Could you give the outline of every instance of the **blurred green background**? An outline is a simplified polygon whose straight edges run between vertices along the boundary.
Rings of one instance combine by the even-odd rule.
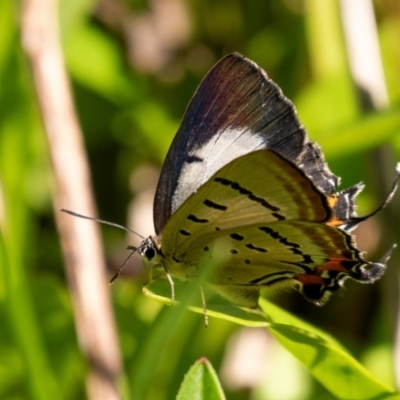
[[[96,200],[101,218],[132,227],[144,235],[150,234],[151,219],[141,226],[133,219],[139,203],[152,207],[151,178],[159,170],[186,107],[200,80],[216,61],[232,51],[238,51],[258,63],[296,105],[299,115],[311,138],[321,144],[331,169],[343,179],[342,189],[363,180],[367,186],[359,201],[359,214],[364,215],[383,200],[394,175],[394,166],[400,155],[400,5],[398,1],[374,1],[382,59],[391,106],[385,110],[365,113],[361,107],[350,75],[337,1],[193,0],[62,0],[60,4],[60,20],[64,53],[90,163]],[[20,43],[20,1],[1,0],[0,8],[0,399],[45,399],[35,387],[42,382],[48,387],[41,393],[57,393],[60,399],[85,399],[85,378],[87,366],[77,344],[72,310],[52,208],[52,171],[28,62]],[[207,330],[200,315],[188,312],[171,327],[157,349],[150,339],[170,310],[142,295],[143,274],[138,256],[111,288],[124,364],[127,397],[146,399],[173,399],[185,373],[197,358],[206,355],[220,374],[229,399],[328,399],[333,398],[296,360],[263,331],[255,357],[260,364],[258,377],[240,382],[226,366],[232,364],[234,338],[254,334],[225,321],[212,319]],[[285,293],[274,296],[276,302],[334,336],[379,379],[394,385],[394,336],[397,313],[399,255],[395,254],[383,279],[373,286],[363,286],[347,282],[345,294],[335,297],[322,309],[309,304],[296,293]],[[357,232],[359,248],[368,251],[368,258],[378,260],[394,241],[400,242],[399,195],[392,204]],[[126,238],[124,232],[105,227],[103,232],[110,277],[126,257],[125,244],[138,245],[137,237]],[[19,291],[8,291],[10,283]]]

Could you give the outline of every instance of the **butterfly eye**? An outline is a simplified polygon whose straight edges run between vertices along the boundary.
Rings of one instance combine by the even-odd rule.
[[[142,253],[142,256],[146,258],[149,261],[155,257],[156,253],[155,249],[150,247],[146,247]]]

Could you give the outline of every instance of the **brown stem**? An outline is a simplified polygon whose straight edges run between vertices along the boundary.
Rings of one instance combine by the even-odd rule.
[[[54,171],[55,190],[54,197],[55,218],[60,235],[71,295],[75,313],[76,328],[80,345],[89,362],[89,374],[87,380],[88,395],[90,399],[118,399],[118,381],[121,369],[121,364],[116,332],[109,295],[98,226],[59,212],[60,208],[67,208],[82,212],[88,215],[95,215],[95,206],[92,194],[90,176],[80,128],[75,112],[59,39],[58,15],[57,0],[24,0],[22,11],[22,45],[30,61],[34,84],[49,146],[50,155]]]

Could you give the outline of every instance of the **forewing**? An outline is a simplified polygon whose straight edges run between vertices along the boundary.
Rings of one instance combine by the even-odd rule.
[[[204,246],[215,238],[225,235],[224,231],[235,229],[239,237],[241,229],[254,224],[266,224],[278,221],[299,220],[323,223],[329,221],[333,214],[326,197],[300,169],[277,153],[270,150],[260,150],[240,157],[232,161],[215,174],[183,203],[179,209],[173,214],[167,224],[161,237],[161,245],[162,253],[167,257],[182,260],[187,260],[188,254],[197,247]]]
[[[174,139],[164,163],[157,189],[154,204],[154,221],[156,234],[160,235],[168,219],[183,203],[194,192],[222,167],[239,156],[261,149],[273,149],[302,168],[305,173],[312,178],[316,185],[329,195],[336,191],[338,178],[330,172],[325,163],[319,146],[309,141],[308,136],[298,120],[294,106],[282,93],[279,87],[267,77],[266,73],[254,63],[238,54],[234,53],[225,57],[211,69],[199,86],[187,109],[178,132]],[[353,197],[340,201],[342,207],[339,217],[353,214]]]

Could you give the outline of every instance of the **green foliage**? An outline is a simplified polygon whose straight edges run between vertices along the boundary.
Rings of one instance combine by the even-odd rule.
[[[332,337],[319,329],[295,317],[274,304],[263,299],[259,302],[265,314],[257,313],[252,310],[246,310],[235,306],[220,297],[207,302],[207,314],[246,326],[259,327],[267,327],[277,340],[296,358],[305,366],[310,373],[338,398],[343,399],[364,399],[383,398],[400,399],[400,395],[392,388],[376,379],[345,349]],[[165,291],[165,281],[164,285],[158,284],[152,285],[152,293],[148,288],[144,289],[145,293],[164,303],[171,303]],[[178,287],[183,293],[183,298],[187,299],[185,292],[194,293],[197,285],[195,284],[190,287],[184,288]],[[202,308],[197,305],[188,307],[197,312],[203,313]],[[162,340],[163,331],[159,330],[159,340]],[[151,344],[151,348],[158,347]]]
[[[400,395],[393,389],[375,379],[367,370],[333,339],[314,327],[307,324],[288,314],[271,303],[262,300],[261,305],[273,322],[269,327],[272,333],[282,345],[286,347],[307,369],[317,379],[332,393],[339,399],[358,399],[387,398],[400,399]]]
[[[177,400],[224,400],[225,398],[216,373],[212,366],[207,359],[204,358],[197,361],[190,369],[185,377],[184,381],[183,381],[177,396]]]
[[[400,24],[400,11],[382,2],[376,3],[380,44],[391,104],[391,109],[365,114],[361,112],[348,69],[336,2],[307,1],[303,11],[296,1],[274,2],[216,1],[208,0],[185,2],[191,34],[175,48],[165,47],[158,51],[168,55],[166,63],[156,70],[140,70],[129,56],[122,25],[112,24],[97,10],[95,1],[65,0],[60,2],[60,18],[63,49],[89,156],[100,216],[123,224],[134,194],[130,194],[129,183],[134,171],[146,163],[160,166],[188,102],[200,80],[215,61],[229,52],[238,51],[258,62],[294,102],[311,138],[320,142],[333,171],[345,177],[344,187],[364,179],[368,189],[361,197],[361,211],[370,209],[384,197],[380,184],[393,177],[395,161],[400,159],[399,79],[398,36]],[[225,305],[209,304],[210,326],[205,330],[203,317],[180,306],[166,307],[141,293],[142,278],[120,278],[111,289],[125,371],[124,398],[161,400],[175,398],[194,398],[193,391],[205,398],[223,398],[212,364],[218,372],[228,351],[227,345],[238,324],[265,328],[305,366],[309,374],[298,388],[295,399],[349,398],[354,399],[399,398],[394,392],[393,343],[390,333],[396,310],[390,293],[396,293],[396,259],[389,263],[385,278],[372,287],[349,286],[343,297],[335,297],[322,310],[307,304],[294,293],[276,296],[274,300],[298,316],[291,315],[272,303],[261,303],[268,318]],[[71,302],[52,214],[52,171],[28,62],[20,47],[20,3],[13,0],[2,0],[0,4],[0,379],[0,399],[85,399],[86,361],[80,351],[76,338]],[[395,241],[399,242],[399,208],[394,202],[381,216],[380,225],[376,220],[360,232],[359,247],[373,253],[382,253]],[[105,228],[105,242],[112,270],[120,265],[125,245],[123,236]],[[123,1],[125,15],[131,17],[152,9],[148,2]],[[372,353],[376,354],[374,362],[390,373],[378,379],[361,364]],[[250,394],[225,388],[229,399],[270,398],[259,389]],[[146,289],[168,299],[169,285]],[[298,365],[294,361],[287,365],[287,376]],[[264,363],[274,366],[279,362],[271,356]],[[199,360],[190,370],[182,384],[182,379],[195,360]],[[390,350],[384,354],[375,350],[383,347]],[[378,159],[388,162],[384,168]],[[198,303],[194,311],[203,311]]]

